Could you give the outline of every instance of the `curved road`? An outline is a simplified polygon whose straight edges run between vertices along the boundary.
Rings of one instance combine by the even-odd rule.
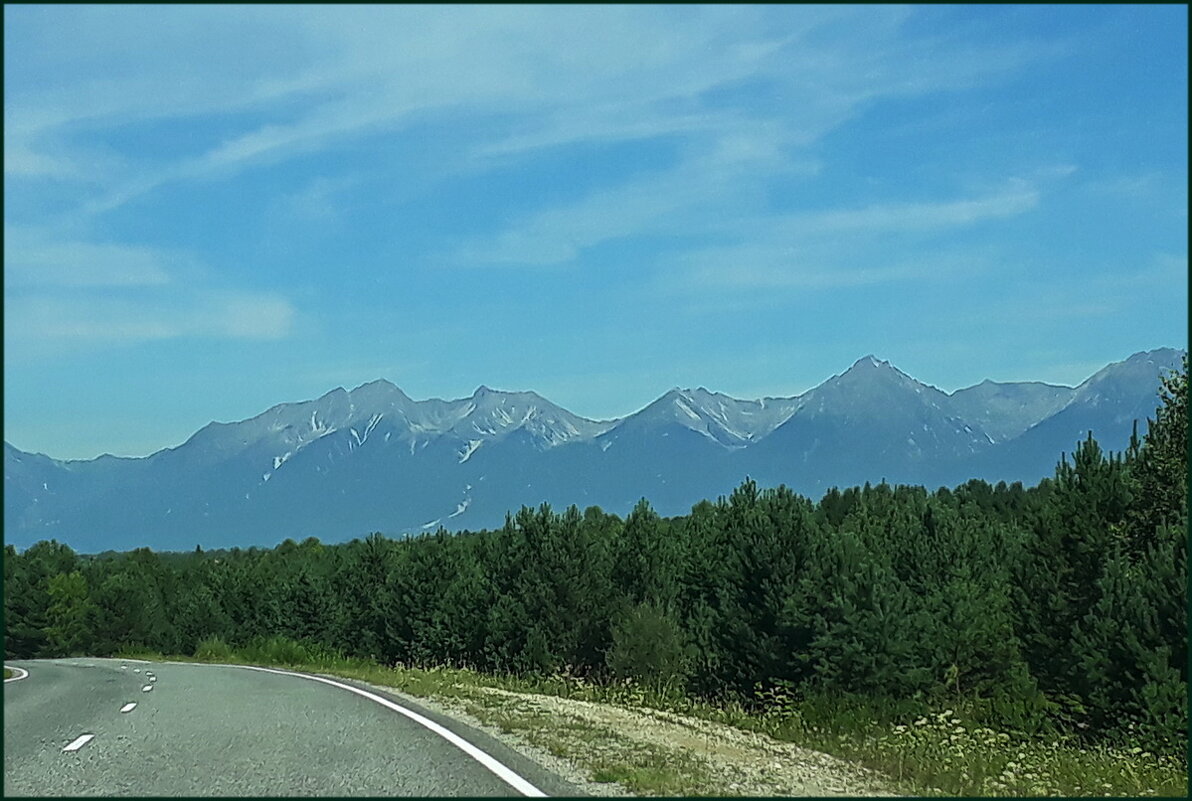
[[[112,658],[7,661],[5,666],[29,671],[27,678],[6,680],[4,691],[4,795],[173,796],[181,795],[242,796],[472,796],[579,795],[577,789],[489,736],[384,693],[348,680],[315,680],[302,674],[228,666],[142,662]],[[394,704],[423,718],[431,727],[389,707]]]

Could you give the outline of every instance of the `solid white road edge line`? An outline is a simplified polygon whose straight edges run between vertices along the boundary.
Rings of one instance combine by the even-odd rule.
[[[65,752],[72,752],[80,749],[96,736],[93,734],[83,734],[62,749]]]
[[[137,706],[137,702],[129,702],[119,709],[121,713],[127,713],[133,710]]]
[[[418,723],[452,743],[523,795],[533,797],[548,797],[545,793],[490,755],[453,732],[430,719],[373,693],[345,684],[321,677],[300,673],[246,665],[217,665],[221,667],[235,667],[307,679],[327,684],[359,695],[401,714]]]
[[[21,675],[15,675],[4,680],[4,683],[6,683],[18,681],[28,677],[29,673],[28,671],[18,667],[12,666],[5,666],[5,668],[19,673]]]

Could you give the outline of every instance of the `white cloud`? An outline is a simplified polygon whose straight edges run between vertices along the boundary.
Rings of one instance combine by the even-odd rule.
[[[6,353],[18,354],[72,344],[102,346],[186,337],[234,339],[279,339],[290,333],[296,312],[290,301],[278,293],[241,289],[221,285],[219,276],[188,252],[114,242],[95,242],[66,235],[55,236],[52,229],[10,226],[5,241],[5,321]]]
[[[675,256],[658,287],[673,293],[701,292],[708,289],[751,291],[786,290],[824,290],[929,280],[938,282],[988,271],[993,261],[986,248],[971,248],[962,250],[937,248],[913,259],[897,258],[867,242],[836,243],[824,241],[798,247],[748,244],[699,250]],[[770,297],[777,302],[782,294],[774,294]]]
[[[155,248],[114,243],[98,243],[55,238],[47,232],[8,226],[4,243],[4,273],[6,285],[10,287],[43,286],[88,287],[148,286],[165,284],[170,281],[169,270],[191,260],[185,255]]]
[[[910,203],[877,204],[864,207],[793,215],[777,223],[777,227],[788,233],[824,236],[858,232],[862,233],[920,231],[971,225],[985,220],[1019,215],[1036,207],[1039,201],[1039,193],[1033,186],[1016,179],[1005,191],[983,197],[946,201]]]
[[[204,152],[155,166],[132,155],[122,174],[84,204],[89,214],[100,214],[169,183],[233,175],[246,168],[329,147],[368,133],[397,129],[429,114],[450,114],[477,122],[472,158],[479,161],[594,139],[625,141],[671,134],[704,143],[729,140],[770,125],[781,130],[780,147],[807,146],[875,99],[965,87],[1009,72],[1039,56],[1031,43],[976,51],[942,39],[908,39],[900,26],[912,13],[906,8],[801,7],[797,9],[698,7],[369,7],[354,8],[205,7],[130,11],[100,6],[71,17],[82,36],[61,37],[50,11],[42,27],[30,26],[31,11],[15,13],[5,43],[29,61],[6,98],[6,167],[15,175],[61,175],[70,168],[83,181],[88,160],[73,158],[65,134],[82,130],[106,132],[131,123],[248,109],[264,116]],[[778,102],[743,110],[721,104],[708,94],[751,81],[770,85]],[[500,131],[485,129],[485,120],[513,119]],[[245,49],[262,57],[245,60]]]
[[[784,153],[779,141],[781,134],[764,128],[750,132],[737,132],[685,154],[675,168],[640,175],[633,180],[595,192],[569,205],[557,206],[523,218],[493,238],[470,243],[453,255],[453,262],[465,265],[511,264],[522,265],[553,265],[573,261],[586,248],[646,231],[654,235],[704,233],[713,230],[736,230],[760,212],[762,176],[795,178],[815,174],[819,164],[810,160],[794,160]]]
[[[144,293],[137,297],[117,296],[84,297],[56,294],[32,294],[6,300],[5,337],[14,352],[19,353],[23,343],[71,344],[104,346],[188,337],[261,340],[278,339],[288,335],[296,314],[289,301],[273,293],[240,291],[203,291],[180,295]]]
[[[303,223],[317,223],[325,225],[341,218],[344,206],[340,196],[358,185],[361,179],[355,175],[350,177],[332,178],[320,177],[310,182],[299,191],[279,197],[272,206],[271,213],[291,217]]]

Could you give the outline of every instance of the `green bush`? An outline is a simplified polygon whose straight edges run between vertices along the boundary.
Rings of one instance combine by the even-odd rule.
[[[296,666],[306,664],[312,661],[311,655],[306,647],[301,643],[282,636],[274,636],[266,638],[257,637],[239,652],[248,661],[257,663]]]
[[[205,639],[200,642],[196,648],[194,655],[197,659],[227,661],[233,654],[231,647],[221,638],[217,636],[213,636]]]
[[[690,656],[681,630],[674,618],[651,603],[643,603],[632,608],[613,629],[613,643],[607,655],[607,664],[617,678],[629,679],[660,693],[682,693],[686,688],[690,670]]]

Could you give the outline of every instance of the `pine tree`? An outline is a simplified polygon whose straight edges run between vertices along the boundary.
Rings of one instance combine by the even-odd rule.
[[[91,608],[86,580],[81,572],[76,570],[69,573],[59,573],[48,578],[48,594],[50,602],[46,615],[47,655],[60,656],[86,655],[91,648],[92,638],[87,622],[91,614]]]
[[[1180,370],[1163,378],[1160,393],[1161,404],[1153,421],[1148,421],[1148,430],[1141,448],[1132,448],[1137,455],[1131,465],[1134,495],[1127,518],[1126,533],[1128,553],[1137,559],[1156,539],[1156,532],[1163,525],[1178,525],[1187,518],[1187,481],[1189,444],[1187,426],[1188,367],[1186,355]]]
[[[1132,498],[1124,459],[1113,454],[1107,458],[1091,435],[1075,451],[1072,464],[1062,457],[1053,481],[1042,483],[1026,518],[1032,534],[1025,539],[1023,558],[1017,565],[1015,578],[1017,627],[1031,671],[1046,693],[1058,695],[1067,694],[1075,667],[1069,642],[1079,620],[1097,603],[1101,591],[1098,584],[1117,529],[1121,526]]]

